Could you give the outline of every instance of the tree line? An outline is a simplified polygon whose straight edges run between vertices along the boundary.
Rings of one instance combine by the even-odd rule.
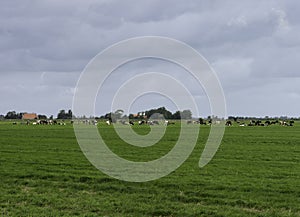
[[[27,113],[23,112],[21,112],[19,113],[15,111],[10,111],[5,115],[0,115],[1,118],[2,116],[2,119],[22,119],[23,115]],[[59,111],[57,115],[56,119],[72,119],[73,115],[73,114],[70,108],[68,111],[62,110]],[[54,119],[53,115],[47,117],[47,115],[42,114],[38,114],[36,119],[43,120],[50,119],[50,120]]]
[[[189,110],[177,111],[173,113],[169,111],[164,107],[159,107],[159,108],[147,110],[148,111],[139,112],[136,114],[130,114],[128,115],[124,114],[124,111],[120,109],[113,112],[108,113],[99,117],[94,117],[92,118],[99,119],[120,119],[124,118],[135,119],[146,119],[152,117],[150,118],[157,119],[162,118],[162,117],[166,119],[191,119],[192,117],[192,112]],[[62,109],[58,113],[56,119],[71,119],[76,116],[74,116],[72,110],[70,109],[67,111]],[[9,111],[6,115],[2,115],[3,119],[22,119],[23,114],[25,114],[24,112],[18,113],[15,111]],[[37,119],[53,119],[53,115],[52,114],[49,118],[45,115],[39,114],[38,116],[37,114]],[[77,117],[80,118],[87,118],[84,116],[82,117]]]
[[[151,118],[154,119],[158,119],[162,118],[174,120],[177,119],[192,119],[192,112],[189,110],[177,111],[173,113],[169,111],[164,107],[159,107],[159,108],[147,110],[142,112],[138,112],[137,114],[130,114],[128,115],[124,114],[124,111],[120,109],[115,111],[116,112],[111,112],[99,117],[99,119],[108,119],[113,121],[113,120],[129,118],[130,119],[138,119],[138,120]]]

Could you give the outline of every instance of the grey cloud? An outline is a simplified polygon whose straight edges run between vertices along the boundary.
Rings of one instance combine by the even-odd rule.
[[[299,2],[295,1],[215,1],[196,1],[192,0],[184,1],[139,1],[135,0],[125,1],[84,1],[78,0],[64,2],[56,0],[39,1],[27,0],[17,1],[3,0],[0,4],[0,49],[1,97],[7,100],[1,106],[0,111],[5,112],[10,104],[18,108],[30,108],[31,101],[28,95],[36,95],[39,100],[47,98],[51,105],[69,105],[72,97],[72,92],[79,74],[92,57],[105,48],[116,42],[132,37],[147,35],[157,35],[169,37],[184,41],[203,54],[216,70],[224,87],[230,110],[236,113],[243,112],[259,114],[269,110],[262,108],[258,111],[245,108],[246,103],[235,103],[245,101],[244,93],[253,101],[258,94],[269,96],[271,104],[279,100],[293,100],[290,96],[297,97],[297,89],[291,91],[287,88],[282,88],[281,93],[274,97],[269,90],[277,86],[272,79],[283,79],[282,85],[289,86],[288,78],[296,86],[299,76],[300,30]],[[189,86],[194,95],[203,99],[203,90],[199,91],[198,86],[181,71],[160,63],[145,62],[123,69],[129,71],[128,76],[143,70],[165,70]],[[123,76],[113,77],[107,82],[110,87],[106,90],[110,96],[121,81],[125,81],[129,77]],[[284,112],[286,108],[279,106],[274,113]],[[59,106],[46,107],[49,112]],[[44,81],[39,79],[44,71]],[[294,110],[289,114],[297,114]],[[12,102],[11,98],[19,99]],[[33,77],[38,79],[31,82]],[[290,97],[284,99],[285,94]]]

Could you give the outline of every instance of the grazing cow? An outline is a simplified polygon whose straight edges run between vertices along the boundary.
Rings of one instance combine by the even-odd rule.
[[[148,121],[148,125],[154,125],[153,121]]]
[[[16,125],[17,125],[17,122],[14,122],[11,124]]]
[[[129,121],[129,123],[132,127],[134,124],[134,122],[133,121]]]
[[[232,126],[232,122],[229,120],[227,121],[226,121],[225,125],[228,126]]]
[[[156,120],[152,120],[154,121],[148,121],[148,124],[151,125],[159,125],[159,122]]]
[[[143,119],[142,121],[138,121],[138,124],[141,125],[145,124],[145,121]]]
[[[187,124],[192,124],[192,122],[193,121],[189,120],[188,119]]]
[[[159,125],[159,122],[156,120],[152,121],[154,123],[152,124]]]
[[[39,124],[46,125],[48,124],[48,121],[46,120],[41,120],[39,123]]]
[[[289,126],[287,122],[285,121],[281,121],[278,123],[282,126]]]
[[[109,120],[107,120],[106,123],[107,125],[111,125],[111,121]]]
[[[196,122],[199,123],[201,125],[206,125],[206,121],[203,120],[205,119],[199,118],[199,121]]]

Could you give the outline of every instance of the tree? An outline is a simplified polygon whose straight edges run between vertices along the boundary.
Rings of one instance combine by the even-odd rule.
[[[172,115],[172,119],[181,119],[181,115],[180,111],[177,111]]]
[[[57,119],[65,119],[65,110],[60,110],[57,116]]]
[[[152,109],[150,110],[145,112],[145,114],[147,117],[151,117],[153,114],[158,113],[163,115],[165,119],[172,119],[172,113],[169,111],[164,107],[161,107],[156,109]]]
[[[116,110],[113,114],[113,118],[117,120],[122,118],[124,111],[120,109]]]
[[[38,117],[38,119],[41,119],[39,120],[43,119],[47,119],[47,117],[48,116],[39,114]]]
[[[20,113],[16,113],[16,111],[10,111],[5,115],[5,119],[21,119],[22,118],[22,114]]]
[[[67,114],[66,119],[72,119],[73,114],[72,113],[71,109],[69,109]]]
[[[187,119],[191,119],[192,117],[192,112],[189,110],[183,110],[181,113],[181,118],[187,120]]]
[[[60,110],[57,116],[57,119],[72,119],[72,111],[70,110],[69,109],[67,113],[66,114],[65,110]]]

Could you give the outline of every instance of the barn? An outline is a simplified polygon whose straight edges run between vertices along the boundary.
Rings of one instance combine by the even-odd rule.
[[[22,119],[25,120],[31,120],[38,119],[38,117],[36,113],[23,113],[22,115]]]

